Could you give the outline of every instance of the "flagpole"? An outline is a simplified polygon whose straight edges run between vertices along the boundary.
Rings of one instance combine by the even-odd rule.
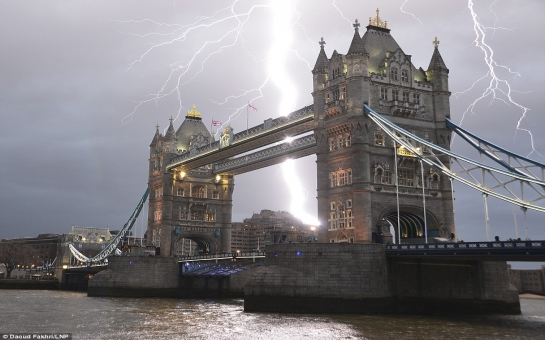
[[[248,123],[249,109],[249,102],[248,100],[247,109],[247,131],[248,129]]]
[[[211,141],[213,133],[213,124],[214,120],[212,117],[211,126],[209,140],[209,146],[211,145]]]

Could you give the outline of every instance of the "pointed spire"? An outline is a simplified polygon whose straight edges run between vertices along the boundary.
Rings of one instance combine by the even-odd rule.
[[[173,120],[172,115],[170,119],[170,124],[165,135],[165,139],[170,140],[172,140],[176,138],[176,134],[173,125]]]
[[[157,145],[156,144],[161,137],[161,135],[159,131],[159,124],[157,124],[156,127],[156,132],[154,136],[150,145],[151,146]]]
[[[434,46],[434,52],[431,59],[428,69],[428,71],[431,70],[446,70],[448,73],[448,69],[445,64],[438,49],[438,46],[440,42],[436,36],[434,40],[432,43]]]
[[[347,55],[348,56],[352,54],[363,54],[367,53],[364,46],[363,41],[360,36],[359,33],[359,28],[360,24],[356,18],[354,25],[353,23],[353,26],[355,30],[354,36],[349,49]]]
[[[318,71],[327,69],[328,65],[328,59],[324,49],[324,45],[326,44],[322,36],[320,43],[319,41],[320,46],[320,52],[314,68],[313,71]]]

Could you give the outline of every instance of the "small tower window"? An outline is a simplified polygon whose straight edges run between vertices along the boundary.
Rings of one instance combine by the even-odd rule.
[[[400,100],[399,99],[399,91],[397,90],[393,90],[392,92],[393,96],[393,100],[396,101]]]
[[[385,145],[384,138],[384,133],[381,131],[376,131],[374,135],[375,143],[376,146],[383,146]]]
[[[383,100],[387,100],[388,96],[388,92],[387,88],[382,87],[381,90],[381,99]]]
[[[390,72],[390,76],[392,80],[396,80],[397,82],[398,78],[398,69],[394,67],[392,67]]]
[[[409,102],[409,93],[408,91],[404,91],[403,94],[403,101],[405,102]]]
[[[413,99],[414,97],[414,103],[416,104],[420,104],[420,94],[414,94]]]
[[[403,68],[401,75],[401,80],[404,82],[408,82],[408,70],[404,69]]]

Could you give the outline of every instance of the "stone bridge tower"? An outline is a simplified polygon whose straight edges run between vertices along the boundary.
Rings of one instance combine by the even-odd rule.
[[[386,23],[381,20],[377,12],[377,18],[370,18],[366,33],[360,38],[358,20],[354,25],[355,32],[346,56],[334,50],[330,58],[325,54],[323,37],[320,43],[321,48],[313,71],[313,91],[317,146],[317,190],[319,218],[322,223],[319,234],[319,242],[388,243],[401,237],[401,242],[414,243],[424,242],[426,227],[428,237],[452,237],[455,233],[451,181],[425,164],[423,169],[417,157],[396,145],[364,113],[364,103],[391,121],[409,131],[449,150],[451,134],[444,123],[449,114],[448,71],[438,49],[438,40],[434,41],[435,48],[427,71],[413,67],[410,55],[405,54],[391,35]],[[425,210],[423,200],[422,185],[425,193]]]
[[[175,132],[172,118],[164,137],[159,131],[159,125],[150,146],[149,173],[149,204],[148,223],[146,235],[148,245],[160,248],[160,253],[163,257],[195,254],[199,253],[230,252],[232,200],[234,181],[233,175],[213,175],[211,166],[206,166],[186,171],[167,172],[166,168],[172,157],[213,142],[213,137],[203,124],[200,114],[193,106],[176,132]]]

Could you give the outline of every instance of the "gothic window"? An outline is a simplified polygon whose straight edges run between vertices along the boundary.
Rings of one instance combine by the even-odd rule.
[[[437,173],[433,173],[430,177],[430,187],[433,189],[438,189],[439,185],[439,180],[440,178],[438,174]]]
[[[409,102],[409,93],[408,91],[404,91],[403,94],[403,101],[408,102]]]
[[[330,212],[329,227],[330,230],[337,229],[337,224],[336,212]]]
[[[337,185],[337,174],[336,172],[332,172],[330,175],[330,186],[332,187],[336,187]]]
[[[180,211],[180,220],[187,220],[188,218],[188,213],[183,211]]]
[[[330,210],[335,211],[336,209],[336,204],[334,201],[330,203]]]
[[[390,78],[393,80],[398,80],[398,69],[394,67],[392,67],[390,73]]]
[[[397,90],[393,90],[392,92],[393,96],[393,100],[396,101],[400,100],[399,99],[399,91]]]
[[[191,212],[191,220],[203,220],[204,216],[205,215],[201,212],[197,211],[195,212]]]
[[[375,143],[376,146],[384,146],[385,144],[384,137],[384,133],[381,131],[376,131],[374,135]]]
[[[381,89],[381,99],[383,100],[387,100],[388,98],[388,92],[387,88],[383,87]]]
[[[420,94],[414,94],[413,99],[414,97],[414,103],[416,104],[420,104]]]
[[[199,198],[205,198],[205,190],[204,186],[196,186],[192,188],[192,197]]]
[[[346,227],[348,228],[352,228],[352,221],[353,217],[352,213],[352,209],[348,209],[346,210],[347,220]]]
[[[404,69],[403,68],[401,75],[401,80],[404,82],[408,82],[408,70]]]
[[[162,216],[162,211],[160,210],[158,210],[154,212],[154,221],[160,221]]]
[[[329,92],[326,92],[325,101],[327,103],[329,103],[330,97]]]
[[[215,214],[211,213],[207,213],[206,216],[206,221],[214,221],[215,219]]]
[[[382,168],[383,167],[377,166],[374,173],[374,183],[382,183],[382,179],[384,171]]]
[[[340,170],[335,172],[331,172],[330,175],[330,186],[332,187],[348,185],[352,183],[352,173],[351,169],[347,169],[345,170]]]
[[[382,175],[381,182],[383,184],[391,184],[391,174],[390,170],[384,170]]]
[[[329,149],[330,151],[334,151],[336,148],[336,142],[335,138],[331,137],[330,139],[329,137]]]
[[[185,194],[184,189],[181,187],[177,187],[176,192],[177,196],[184,196]]]
[[[219,199],[219,191],[215,190],[212,192],[212,198],[215,199]]]
[[[155,192],[155,198],[160,198],[163,194],[163,188],[161,187],[157,187],[154,192]]]
[[[414,169],[406,168],[398,168],[398,184],[401,186],[414,186],[414,182],[415,174]]]
[[[331,92],[333,92],[333,99],[334,101],[338,101],[339,100],[340,92],[338,88],[336,89],[335,89]]]
[[[349,198],[346,202],[346,207],[348,208],[352,208],[352,200],[350,199]]]
[[[346,183],[345,173],[344,171],[340,171],[338,174],[338,185],[341,186],[345,185]]]
[[[341,98],[339,99],[344,99],[348,98],[346,96],[346,87],[342,87],[341,90]]]
[[[350,132],[346,132],[348,133],[345,133],[345,147],[350,147],[351,145],[351,136]]]

